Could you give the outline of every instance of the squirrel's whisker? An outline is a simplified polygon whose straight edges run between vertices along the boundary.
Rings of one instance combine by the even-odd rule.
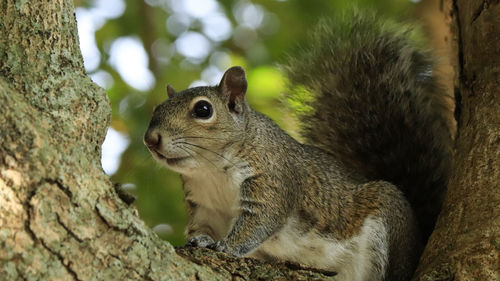
[[[192,157],[194,158],[192,159],[195,159],[194,155],[188,152],[188,150],[193,152],[194,153],[195,153],[204,159],[211,164],[217,169],[219,169],[219,167],[214,163],[204,156],[202,154],[198,153],[197,152],[186,147],[181,146],[177,146],[181,149],[185,151]]]
[[[205,150],[214,154],[220,157],[225,160],[231,164],[233,165],[231,166],[236,166],[233,162],[228,159],[221,154],[210,149],[197,145],[187,142],[178,142],[176,143],[184,144],[199,148],[200,149]],[[200,155],[199,152],[198,155]]]
[[[201,139],[218,140],[229,140],[228,138],[224,138],[210,137],[194,136],[183,136],[181,137],[173,138],[172,141],[176,141],[178,140],[191,138],[192,139]]]
[[[172,139],[173,142],[180,141],[188,141],[185,139],[201,139],[216,140],[220,140],[234,142],[234,140],[227,138],[219,138],[211,137],[193,136],[184,136],[180,137],[177,137]],[[246,143],[244,144],[253,147],[264,147],[266,146],[258,145],[255,143]]]

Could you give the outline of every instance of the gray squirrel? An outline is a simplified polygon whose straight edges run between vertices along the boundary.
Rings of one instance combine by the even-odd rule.
[[[247,85],[244,69],[236,66],[228,69],[217,86],[192,88],[179,92],[167,85],[168,99],[156,108],[144,139],[154,158],[182,176],[189,221],[186,230],[188,245],[211,248],[237,256],[251,257],[271,261],[289,261],[338,273],[339,280],[409,280],[414,272],[423,244],[433,228],[447,183],[452,149],[452,138],[448,124],[451,109],[446,105],[446,96],[433,73],[433,58],[414,42],[409,28],[389,24],[367,15],[358,15],[320,24],[308,45],[284,67],[292,85],[306,88],[313,98],[307,103],[313,110],[302,115],[303,135],[308,144],[298,143],[267,117],[251,108],[245,100]]]

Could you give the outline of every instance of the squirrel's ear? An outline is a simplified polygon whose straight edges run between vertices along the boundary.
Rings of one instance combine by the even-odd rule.
[[[171,97],[177,93],[173,87],[169,85],[167,85],[166,88],[168,97]]]
[[[247,82],[243,68],[239,66],[235,66],[228,69],[224,74],[219,85],[219,89],[224,95],[228,97],[228,106],[230,110],[237,113],[241,112],[243,108],[244,98],[247,88]]]

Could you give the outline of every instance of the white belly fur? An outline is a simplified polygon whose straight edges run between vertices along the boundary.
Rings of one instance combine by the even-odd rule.
[[[197,172],[187,175],[183,175],[184,187],[188,195],[186,199],[193,200],[199,207],[193,218],[195,224],[209,224],[215,235],[214,239],[219,240],[225,237],[234,223],[234,218],[239,214],[240,186],[244,180],[253,174],[252,169],[245,163],[240,161],[224,172],[214,166],[208,166],[198,169]]]
[[[388,250],[386,228],[383,221],[379,218],[369,217],[365,220],[359,235],[355,236],[348,240],[340,241],[333,239],[329,239],[319,235],[313,230],[302,234],[300,230],[297,230],[298,222],[296,218],[290,217],[281,231],[275,234],[263,243],[258,250],[282,260],[287,260],[313,267],[320,268],[337,272],[339,280],[351,280],[355,281],[366,280],[382,280],[388,263]],[[252,256],[251,252],[248,256]]]

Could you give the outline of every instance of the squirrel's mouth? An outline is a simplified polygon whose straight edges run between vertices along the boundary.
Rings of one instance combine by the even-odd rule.
[[[169,166],[174,166],[180,162],[190,157],[179,157],[177,158],[165,158],[166,161]]]
[[[152,150],[157,158],[161,161],[165,161],[170,166],[174,166],[183,160],[184,160],[190,157],[187,156],[183,157],[179,157],[171,158],[167,157],[161,153],[156,150]]]

